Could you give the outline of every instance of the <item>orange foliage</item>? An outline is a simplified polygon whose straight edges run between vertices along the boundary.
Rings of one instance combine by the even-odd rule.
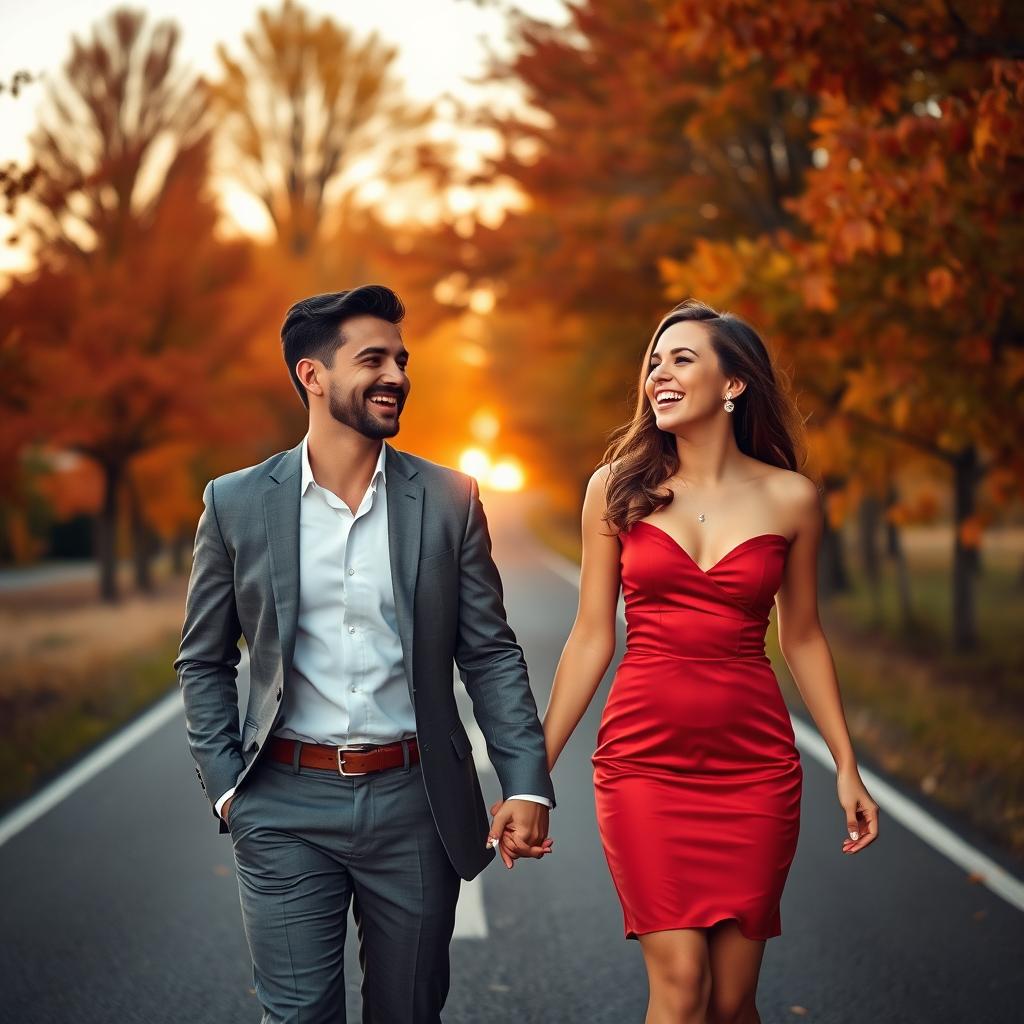
[[[65,520],[81,514],[95,514],[99,509],[102,501],[103,487],[102,475],[94,462],[81,457],[60,458],[58,453],[53,462],[51,472],[40,475],[36,482],[37,489],[47,500],[56,519]]]

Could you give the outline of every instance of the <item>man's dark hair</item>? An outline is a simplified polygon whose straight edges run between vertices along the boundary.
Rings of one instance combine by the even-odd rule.
[[[395,291],[380,285],[364,285],[349,290],[316,295],[297,302],[289,309],[281,329],[281,338],[284,357],[294,385],[304,405],[309,408],[308,395],[296,373],[297,362],[303,358],[319,359],[327,368],[332,368],[336,350],[346,341],[341,327],[347,320],[360,316],[372,316],[397,325],[405,318],[405,307]]]

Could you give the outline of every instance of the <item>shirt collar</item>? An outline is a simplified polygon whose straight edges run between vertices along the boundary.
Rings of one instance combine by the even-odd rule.
[[[305,495],[311,483],[317,486],[311,470],[308,454],[308,432],[302,440],[301,451],[301,495]],[[375,491],[379,480],[386,482],[386,444],[382,443],[376,466],[370,484],[370,488]]]

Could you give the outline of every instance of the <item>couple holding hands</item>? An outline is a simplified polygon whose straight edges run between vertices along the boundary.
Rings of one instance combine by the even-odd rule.
[[[475,480],[391,447],[410,388],[401,300],[387,287],[370,285],[301,300],[289,309],[281,333],[285,363],[309,415],[309,432],[295,448],[206,484],[176,669],[184,700],[189,747],[214,814],[233,845],[243,918],[263,1024],[337,1023],[345,1020],[344,946],[350,905],[358,928],[364,1024],[437,1023],[449,989],[449,949],[461,879],[474,879],[498,853],[505,864],[553,855],[547,826],[555,798],[549,774],[614,657],[617,597],[625,595],[628,641],[601,718],[593,764],[598,826],[629,937],[642,944],[650,989],[647,1024],[758,1022],[755,996],[764,942],[781,932],[779,905],[798,837],[802,770],[788,713],[763,645],[774,603],[783,654],[836,763],[845,855],[861,851],[878,836],[878,809],[860,778],[816,604],[816,559],[822,519],[817,487],[797,470],[798,420],[758,333],[737,317],[688,300],[662,319],[643,355],[635,414],[615,435],[585,494],[579,609],[540,722],[521,649],[509,624]],[[488,816],[452,685],[457,665],[504,796]],[[251,683],[245,716],[239,728],[236,679],[244,635]]]

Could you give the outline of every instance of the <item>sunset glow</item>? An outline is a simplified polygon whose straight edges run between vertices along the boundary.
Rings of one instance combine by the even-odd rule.
[[[486,451],[478,447],[464,449],[459,461],[460,470],[476,478],[481,487],[499,491],[520,491],[525,483],[525,473],[520,462],[513,457],[504,457],[495,462]]]

